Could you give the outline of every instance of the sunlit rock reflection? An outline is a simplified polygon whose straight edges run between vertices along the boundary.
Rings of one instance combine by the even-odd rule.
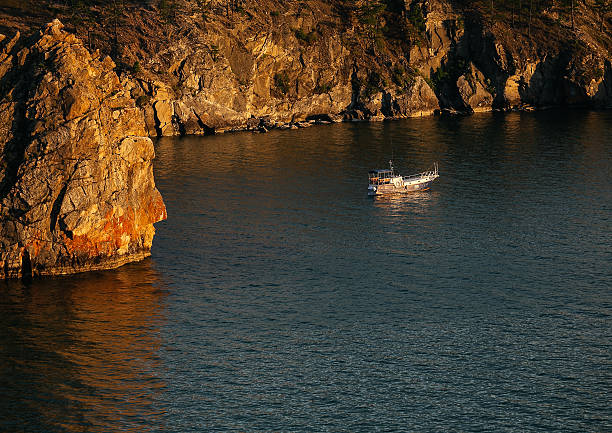
[[[165,322],[163,302],[165,295],[159,278],[149,260],[111,271],[70,278],[61,278],[37,282],[35,288],[15,282],[4,283],[0,288],[0,325],[2,332],[0,342],[0,383],[5,395],[0,411],[6,418],[3,425],[13,424],[18,431],[49,431],[50,426],[68,432],[141,431],[147,426],[161,424],[163,412],[159,405],[159,398],[165,384],[159,373],[160,326]],[[20,419],[24,412],[33,415],[27,420]]]

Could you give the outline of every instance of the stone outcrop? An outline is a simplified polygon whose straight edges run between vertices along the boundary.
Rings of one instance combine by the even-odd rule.
[[[136,74],[137,90],[151,99],[144,109],[151,135],[205,134],[230,130],[269,130],[258,126],[266,118],[278,126],[305,120],[339,116],[346,120],[378,120],[432,114],[440,109],[465,113],[558,105],[610,106],[612,102],[609,38],[598,38],[583,30],[574,32],[562,22],[557,32],[571,43],[558,42],[544,46],[528,37],[525,23],[513,27],[507,22],[490,22],[477,12],[455,7],[459,2],[447,0],[407,0],[403,2],[386,2],[389,12],[378,23],[405,33],[394,38],[374,37],[359,16],[369,2],[358,1],[348,9],[314,0],[269,11],[277,3],[261,2],[258,8],[243,11],[244,16],[225,17],[222,9],[215,10],[216,1],[209,2],[209,18],[202,24],[198,9],[185,0],[183,14],[176,18],[174,25],[160,24],[163,28],[180,28],[170,42],[156,50],[139,51],[132,48],[144,43],[125,45],[122,55],[131,63],[146,57],[142,72]],[[593,10],[582,11],[583,27],[598,28]],[[417,35],[409,14],[423,16],[423,27]],[[155,11],[142,12],[148,23],[155,22]],[[548,37],[540,31],[539,38]]]
[[[456,84],[462,102],[465,107],[468,107],[475,112],[489,111],[492,109],[494,98],[490,91],[487,88],[490,81],[485,78],[481,71],[476,68],[473,63],[470,63],[468,71],[457,79]]]
[[[435,93],[422,75],[408,66],[408,59],[390,56],[389,52],[369,54],[373,42],[363,36],[356,16],[351,16],[351,27],[344,27],[334,5],[320,2],[306,2],[296,10],[289,4],[281,11],[260,10],[249,20],[225,17],[222,11],[202,24],[200,13],[185,13],[177,17],[175,25],[183,30],[174,34],[171,42],[154,51],[137,51],[132,48],[145,43],[126,45],[122,54],[129,65],[146,57],[135,80],[142,94],[150,98],[150,104],[144,108],[148,131],[153,135],[205,134],[241,130],[263,130],[257,125],[264,119],[271,119],[276,126],[325,117],[341,118],[348,120],[375,120],[432,114],[439,106]],[[156,18],[153,13],[140,11],[148,26],[155,26]],[[384,65],[371,60],[379,54],[387,57]],[[159,28],[168,28],[168,24],[159,24]]]
[[[472,62],[472,67],[482,72],[486,89],[495,98],[491,108],[503,109],[542,108],[553,106],[612,107],[611,81],[609,77],[612,41],[609,32],[601,31],[592,10],[577,1],[581,21],[574,31],[568,22],[564,24],[557,11],[552,17],[550,11],[544,11],[544,18],[551,22],[558,22],[558,28],[545,34],[540,31],[537,42],[524,31],[517,31],[506,23],[499,22],[485,26],[482,20],[471,17],[465,21],[465,39],[459,42],[462,47],[462,55]]]
[[[384,0],[385,12],[378,12],[365,0],[350,2],[310,0],[299,2],[280,2],[273,0],[235,2],[239,7],[230,11],[233,2],[189,0],[145,3],[125,0],[126,8],[119,20],[106,18],[108,24],[119,25],[115,42],[112,30],[92,31],[91,23],[75,23],[77,33],[116,58],[125,88],[139,103],[148,136],[205,134],[241,130],[265,131],[275,127],[290,127],[309,119],[377,120],[426,115],[441,110],[464,113],[562,105],[612,106],[611,21],[598,16],[594,7],[576,1],[576,27],[571,26],[567,15],[556,2],[540,6],[533,21],[509,12],[516,7],[502,2],[493,17],[488,2],[463,2],[456,0]],[[104,6],[93,6],[90,12],[104,18]],[[65,5],[66,17],[75,10]]]
[[[89,270],[111,268],[149,256],[154,232],[154,223],[166,217],[165,206],[153,180],[152,161],[154,154],[153,143],[147,135],[142,110],[137,107],[129,91],[130,83],[121,83],[114,70],[115,64],[109,57],[89,52],[75,35],[64,31],[61,23],[55,20],[27,41],[18,34],[11,38],[0,38],[0,278],[65,274]]]

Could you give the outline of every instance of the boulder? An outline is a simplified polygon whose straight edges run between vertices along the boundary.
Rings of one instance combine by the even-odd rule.
[[[457,87],[460,96],[465,106],[469,107],[475,112],[486,111],[490,111],[494,100],[493,95],[485,88],[486,80],[483,74],[471,63],[468,73],[460,76],[457,81]]]
[[[165,100],[160,100],[155,102],[153,106],[155,113],[155,126],[158,132],[158,135],[163,136],[175,135],[172,120],[174,113],[173,105],[172,102]]]

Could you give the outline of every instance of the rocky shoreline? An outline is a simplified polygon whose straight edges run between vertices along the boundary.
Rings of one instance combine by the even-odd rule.
[[[218,18],[201,23],[197,15],[182,14],[174,26],[185,29],[186,36],[176,35],[170,44],[155,52],[126,49],[122,54],[129,64],[142,61],[138,72],[126,71],[124,77],[132,79],[134,96],[144,102],[142,107],[149,136],[200,135],[241,130],[265,131],[277,127],[288,128],[312,121],[380,120],[446,113],[466,114],[497,110],[528,110],[552,106],[612,107],[612,72],[610,49],[612,40],[600,37],[601,33],[584,30],[596,26],[596,17],[587,9],[581,10],[582,24],[578,32],[561,25],[557,42],[537,42],[525,35],[525,31],[500,22],[490,23],[481,16],[458,11],[450,1],[405,1],[395,14],[406,22],[407,11],[418,10],[423,17],[422,33],[405,40],[386,38],[376,47],[366,38],[358,16],[343,17],[329,6],[313,1],[299,11],[288,6],[276,16],[272,26],[267,10],[247,11],[253,17],[249,20]],[[559,21],[558,11],[543,11],[543,19]],[[154,11],[137,11],[141,19],[154,20]],[[310,40],[304,40],[303,34],[316,35]],[[551,37],[540,30],[539,38]],[[331,19],[323,26],[321,16]]]
[[[153,137],[214,134],[223,132],[284,130],[345,121],[375,121],[431,115],[457,115],[499,110],[532,110],[555,106],[612,107],[612,22],[580,2],[575,24],[558,6],[540,10],[534,23],[503,15],[487,17],[482,7],[467,8],[453,0],[412,0],[377,2],[358,1],[353,3],[312,0],[297,3],[266,0],[255,3],[244,2],[232,12],[223,1],[174,0],[171,12],[162,8],[162,3],[124,0],[125,9],[111,13],[96,1],[80,19],[68,6],[43,6],[41,17],[48,11],[73,23],[69,30],[57,19],[36,30],[27,4],[19,15],[0,9],[0,61],[0,278],[52,275],[115,267],[149,255],[156,223],[166,217],[165,207],[152,177]],[[92,18],[96,16],[103,24],[97,32]],[[2,22],[11,22],[8,32]]]
[[[451,117],[472,115],[475,112],[459,111],[452,109],[447,108],[443,109],[437,109],[430,113],[420,113],[412,116],[396,117],[375,116],[369,117],[365,117],[358,114],[354,116],[349,115],[345,116],[325,114],[299,121],[281,122],[277,122],[271,121],[268,117],[262,118],[254,118],[244,127],[219,131],[219,133],[265,133],[275,130],[297,130],[319,125],[327,125],[348,122],[378,122],[399,120],[427,116]],[[544,111],[565,108],[561,106],[534,106],[526,104],[504,109],[492,108],[485,110],[480,110],[475,113],[510,112],[525,112]],[[588,105],[580,106],[575,106],[570,107],[577,109],[609,109],[609,107],[593,107]]]
[[[222,1],[173,0],[171,13],[155,1],[135,2],[124,0],[122,14],[111,19],[99,5],[88,11],[109,22],[105,32],[98,32],[82,19],[71,30],[92,49],[98,47],[112,55],[120,80],[143,114],[146,136],[200,135],[247,130],[262,132],[275,128],[299,127],[312,121],[375,120],[415,117],[440,113],[468,114],[481,111],[535,109],[552,106],[612,107],[612,20],[597,16],[596,10],[578,1],[575,24],[560,6],[552,5],[539,11],[533,22],[511,16],[486,17],[484,7],[466,7],[453,0],[413,0],[377,2],[387,9],[372,12],[370,2],[324,2],[313,0],[298,3],[273,1],[245,2],[232,14]],[[74,17],[74,11],[65,9],[66,18]],[[30,24],[22,22],[24,32],[30,30]]]

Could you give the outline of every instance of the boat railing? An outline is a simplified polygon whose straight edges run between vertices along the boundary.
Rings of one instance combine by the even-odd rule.
[[[425,177],[437,177],[438,175],[438,164],[434,162],[434,166],[432,170],[419,173],[408,176],[404,176],[403,179],[406,180],[412,180]]]

